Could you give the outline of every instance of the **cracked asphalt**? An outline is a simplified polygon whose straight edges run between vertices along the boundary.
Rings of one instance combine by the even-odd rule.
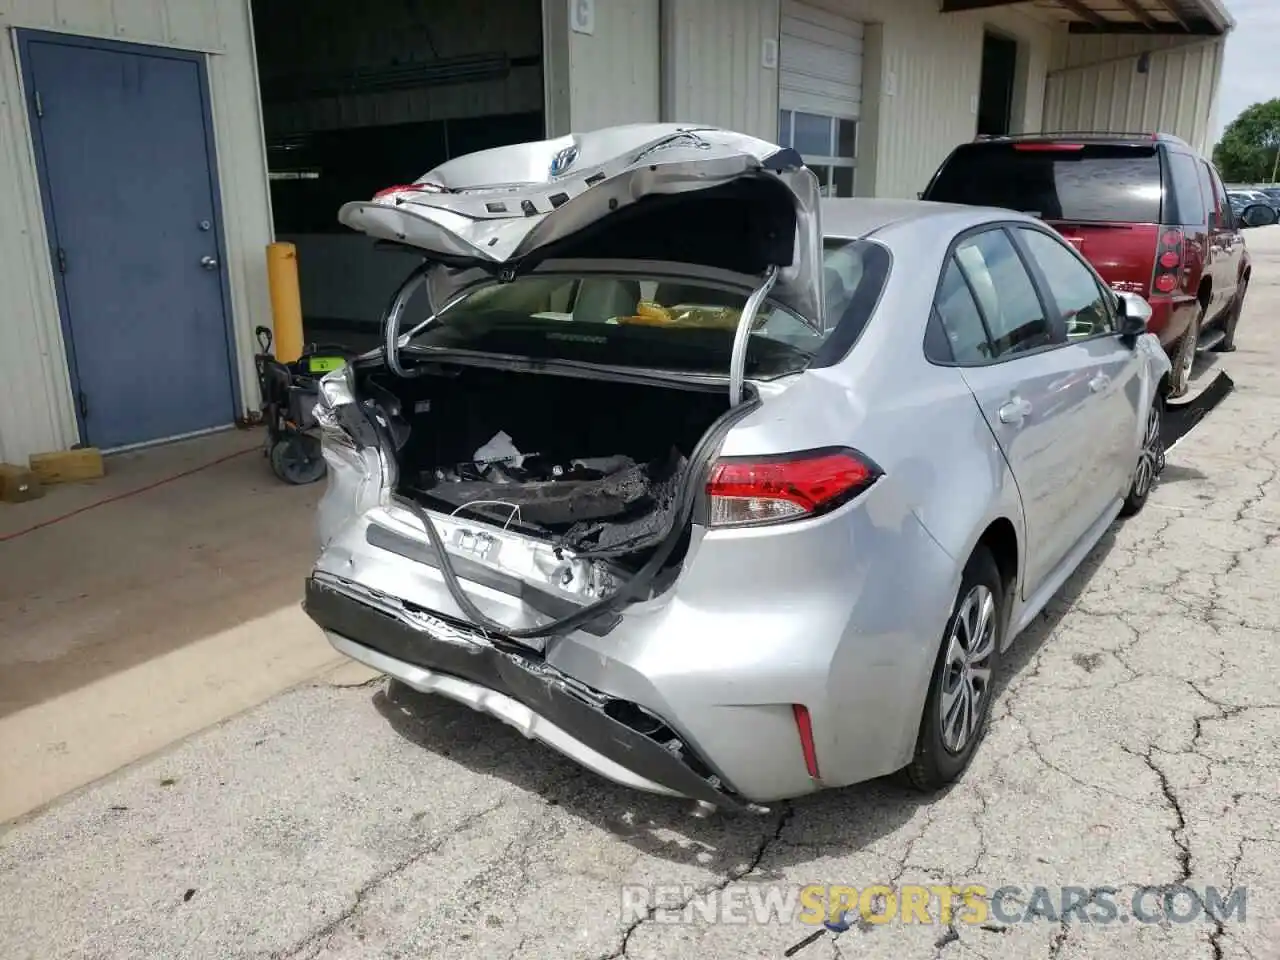
[[[884,781],[833,792],[750,817],[692,817],[688,804],[617,789],[495,722],[386,684],[298,688],[4,830],[0,845],[0,957],[18,958],[585,958],[841,958],[1081,958],[1262,960],[1280,956],[1280,481],[1280,347],[1272,324],[1280,299],[1280,227],[1248,234],[1256,269],[1236,353],[1213,359],[1236,380],[1236,391],[1170,453],[1167,470],[1143,515],[1114,528],[1044,615],[1013,649],[986,741],[963,781],[928,801]],[[1111,886],[1120,905],[1142,886],[1247,887],[1245,920],[1100,924],[1048,917],[1027,923],[857,925],[838,935],[801,924],[674,924],[622,916],[621,884],[680,885],[687,893],[747,891],[759,884],[1019,885],[1024,905],[1033,887],[1081,887],[1093,903]]]

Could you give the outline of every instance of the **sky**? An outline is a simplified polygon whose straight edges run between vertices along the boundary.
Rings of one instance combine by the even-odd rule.
[[[1254,103],[1280,97],[1280,58],[1277,54],[1280,41],[1280,0],[1226,0],[1226,6],[1238,24],[1228,38],[1217,115],[1217,128],[1214,132],[1214,143],[1219,139],[1223,128],[1245,109]]]

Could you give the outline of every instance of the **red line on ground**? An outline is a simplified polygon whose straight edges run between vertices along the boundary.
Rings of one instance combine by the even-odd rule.
[[[260,444],[231,453],[187,470],[163,478],[146,485],[111,496],[25,528],[6,534],[0,534],[0,543],[15,539],[89,511],[151,490],[218,465],[238,457],[261,449]]]

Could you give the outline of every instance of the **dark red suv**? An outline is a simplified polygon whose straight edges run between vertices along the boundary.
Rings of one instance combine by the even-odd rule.
[[[1231,350],[1250,275],[1250,260],[1217,169],[1182,140],[1165,134],[1046,133],[980,139],[957,147],[937,171],[921,198],[935,201],[1008,208],[1038,216],[1062,233],[1115,289],[1139,293],[1150,301],[1154,312],[1148,328],[1159,336],[1173,362],[1171,396],[1185,392],[1197,349]]]

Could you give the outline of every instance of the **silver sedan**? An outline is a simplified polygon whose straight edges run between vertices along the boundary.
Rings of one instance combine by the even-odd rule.
[[[757,805],[898,772],[931,791],[961,775],[982,737],[1001,657],[1119,515],[1141,509],[1163,462],[1160,419],[1170,370],[1140,297],[1111,291],[1071,246],[1038,220],[1006,211],[902,201],[820,200],[816,179],[792,151],[724,130],[641,124],[465,156],[341,212],[349,227],[424,254],[386,314],[386,347],[325,378],[318,408],[330,478],[320,513],[321,554],[307,583],[306,608],[337,649],[416,688],[467,703],[620,783],[727,807]]]

